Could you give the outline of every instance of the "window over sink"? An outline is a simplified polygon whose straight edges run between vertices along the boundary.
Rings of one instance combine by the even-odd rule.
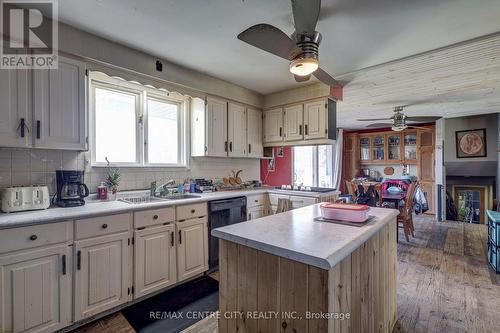
[[[333,187],[333,169],[334,145],[320,145],[318,146],[299,146],[293,147],[293,181],[295,185],[328,187]]]
[[[187,167],[186,128],[186,108],[187,101],[185,97],[176,93],[170,93],[165,90],[126,81],[119,78],[111,77],[93,71],[90,75],[90,89],[92,166],[105,166],[110,162],[113,166],[150,167],[158,166],[167,167]]]

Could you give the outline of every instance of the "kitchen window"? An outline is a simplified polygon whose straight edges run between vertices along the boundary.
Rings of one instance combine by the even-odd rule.
[[[91,96],[92,152],[92,166],[105,166],[110,162],[113,166],[149,167],[156,166],[169,167],[186,167],[186,104],[185,99],[180,95],[173,97],[166,91],[106,76],[100,73],[91,73],[91,83],[90,88]]]
[[[295,185],[329,187],[333,187],[333,163],[334,149],[333,145],[322,145],[318,146],[301,146],[293,147],[293,181]]]

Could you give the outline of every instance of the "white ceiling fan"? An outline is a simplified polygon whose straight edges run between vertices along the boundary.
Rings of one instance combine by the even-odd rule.
[[[364,119],[358,119],[358,121],[376,121],[387,120],[392,122],[390,123],[373,123],[366,126],[366,127],[373,128],[391,127],[392,131],[401,131],[407,128],[414,128],[418,129],[429,130],[428,128],[416,126],[414,125],[414,121],[417,125],[419,123],[434,122],[442,117],[428,116],[406,116],[403,112],[404,106],[395,106],[394,109],[394,115],[388,118]]]

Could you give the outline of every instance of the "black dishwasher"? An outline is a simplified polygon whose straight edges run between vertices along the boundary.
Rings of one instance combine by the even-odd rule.
[[[208,202],[209,216],[209,273],[218,270],[219,262],[219,239],[211,235],[211,230],[217,228],[241,222],[246,221],[246,197],[236,197],[227,199],[210,201]]]

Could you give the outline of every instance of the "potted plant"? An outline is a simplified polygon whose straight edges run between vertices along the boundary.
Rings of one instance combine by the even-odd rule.
[[[109,162],[106,157],[106,159],[108,163],[108,171],[105,182],[106,185],[110,194],[110,199],[115,200],[117,195],[120,179],[121,173],[119,169],[110,167],[110,163]]]

